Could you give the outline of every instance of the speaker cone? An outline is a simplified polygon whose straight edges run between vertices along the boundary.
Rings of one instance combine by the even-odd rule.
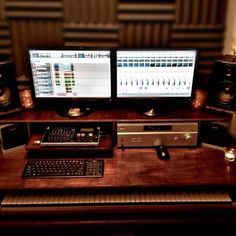
[[[5,106],[9,104],[11,101],[11,92],[9,88],[5,85],[4,84],[0,84],[0,104],[1,106]]]
[[[236,93],[235,89],[235,85],[232,82],[228,81],[223,81],[219,83],[218,82],[217,89],[217,93],[216,93],[218,101],[221,103],[226,104],[230,103],[234,98]]]

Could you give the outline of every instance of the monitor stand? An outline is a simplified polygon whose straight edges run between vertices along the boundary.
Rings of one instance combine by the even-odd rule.
[[[151,109],[143,111],[142,113],[145,115],[150,116],[158,116],[159,115],[159,111],[155,108],[151,108]]]
[[[77,117],[89,114],[91,111],[91,109],[87,107],[85,108],[75,107],[70,108],[61,110],[58,111],[58,114],[62,116],[73,117]]]
[[[144,115],[152,117],[157,116],[162,116],[166,114],[166,112],[165,108],[161,106],[154,105],[152,106],[145,106],[139,110],[139,113],[144,114]]]

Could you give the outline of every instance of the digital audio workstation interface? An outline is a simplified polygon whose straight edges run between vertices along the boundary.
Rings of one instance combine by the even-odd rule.
[[[39,98],[52,97],[78,97],[83,98],[90,97],[88,98],[97,97],[111,97],[110,61],[110,50],[92,51],[86,50],[47,50],[30,50],[30,60],[34,85],[35,96]]]
[[[117,97],[121,98],[136,97],[136,96],[143,97],[191,97],[193,79],[195,66],[196,54],[196,50],[145,50],[132,50],[134,51],[126,50],[117,50]]]

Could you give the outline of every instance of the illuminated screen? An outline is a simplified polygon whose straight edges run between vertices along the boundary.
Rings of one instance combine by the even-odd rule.
[[[196,59],[196,50],[147,50],[117,50],[116,54],[117,60],[117,98],[164,98],[171,97],[175,98],[178,97],[187,98],[191,97]]]
[[[111,55],[110,50],[95,50],[91,49],[85,50],[50,49],[29,49],[29,57],[33,83],[34,93],[35,98],[73,98],[88,99],[111,98]]]

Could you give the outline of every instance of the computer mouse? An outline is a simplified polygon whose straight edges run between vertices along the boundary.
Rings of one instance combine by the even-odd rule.
[[[156,147],[157,157],[162,160],[168,160],[170,159],[170,155],[166,146],[161,145]]]

